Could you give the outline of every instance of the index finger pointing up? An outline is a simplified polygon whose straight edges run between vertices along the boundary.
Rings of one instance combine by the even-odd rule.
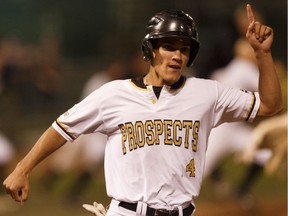
[[[247,15],[249,23],[250,24],[255,21],[254,18],[253,12],[250,4],[247,4],[246,11],[247,9]]]

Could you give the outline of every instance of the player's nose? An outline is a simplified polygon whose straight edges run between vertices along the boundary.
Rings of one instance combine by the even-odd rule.
[[[177,49],[173,51],[172,60],[174,60],[178,62],[178,63],[182,63],[182,54],[180,50],[181,49]]]

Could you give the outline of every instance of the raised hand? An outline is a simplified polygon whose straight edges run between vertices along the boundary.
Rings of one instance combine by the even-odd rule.
[[[247,15],[249,23],[248,29],[247,30],[246,37],[251,45],[255,51],[260,50],[266,51],[270,51],[271,46],[273,41],[273,30],[271,27],[264,25],[258,21],[255,21],[252,9],[250,4],[247,4],[246,11],[247,9]]]

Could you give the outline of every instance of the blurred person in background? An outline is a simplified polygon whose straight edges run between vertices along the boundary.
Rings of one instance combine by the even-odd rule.
[[[227,195],[231,190],[229,183],[225,179],[225,175],[222,170],[222,162],[229,156],[234,155],[238,158],[249,146],[252,138],[252,133],[254,129],[255,125],[247,124],[244,122],[239,122],[235,123],[226,123],[214,128],[211,132],[209,139],[209,144],[207,152],[205,171],[204,178],[210,178],[215,185],[215,191],[218,196],[222,197]],[[252,91],[258,91],[258,79],[259,75],[256,60],[252,50],[245,38],[239,38],[236,42],[234,48],[234,57],[228,65],[222,68],[216,70],[211,74],[211,78],[232,87],[238,87],[242,89],[246,89]],[[252,203],[246,202],[246,198],[251,199],[250,189],[262,172],[264,167],[271,158],[272,152],[270,148],[263,148],[267,145],[263,145],[262,148],[255,149],[250,159],[250,163],[244,175],[234,193],[237,199],[243,200],[243,208],[250,208]],[[286,102],[285,84],[286,82],[284,69],[275,60],[275,66],[277,70],[280,82],[282,83],[283,101]]]
[[[60,89],[61,76],[59,72],[61,62],[58,45],[52,41],[47,39],[43,39],[40,44],[34,43],[28,43],[16,38],[3,38],[0,42],[0,63],[1,89],[3,94],[2,99],[5,105],[9,106],[15,116],[16,112],[21,115],[30,115],[54,108],[53,107],[55,100],[58,96]]]
[[[77,202],[79,197],[83,195],[94,175],[99,166],[103,164],[105,145],[107,140],[107,136],[101,133],[95,133],[91,134],[82,135],[73,145],[66,145],[53,155],[51,157],[48,161],[46,168],[48,169],[48,176],[47,174],[43,176],[45,182],[48,190],[50,190],[52,185],[61,181],[65,174],[73,172],[75,176],[74,177],[68,188],[64,189],[64,195],[62,194],[67,201],[72,203]],[[106,68],[95,72],[87,81],[84,85],[80,98],[80,101],[104,84],[113,80],[124,79],[127,75],[127,69],[125,61],[119,58],[115,58],[115,59],[108,61]]]
[[[286,162],[287,156],[287,111],[279,115],[275,116],[261,122],[256,126],[252,132],[252,136],[242,154],[241,157],[242,163],[249,164],[253,163],[253,159],[255,155],[258,150],[264,148],[268,148],[272,150],[272,155],[267,162],[264,167],[266,174],[271,176],[280,168],[282,164]]]
[[[4,179],[4,176],[7,175],[8,165],[14,163],[22,150],[26,150],[27,147],[24,142],[25,138],[21,134],[26,128],[22,129],[22,123],[27,116],[29,116],[29,123],[33,117],[43,113],[50,112],[55,108],[55,104],[59,95],[61,79],[60,70],[61,61],[58,43],[52,39],[44,38],[38,43],[26,42],[17,37],[6,37],[0,39],[0,110],[1,114],[0,116],[1,128],[9,132],[11,129],[14,136],[9,137],[0,130],[0,179]],[[0,202],[0,214],[10,210],[5,199]],[[13,131],[18,130],[17,127],[22,131],[16,134]]]
[[[272,150],[272,155],[270,159],[265,164],[264,168],[267,175],[273,175],[279,168],[287,159],[287,129],[287,120],[288,122],[287,113],[287,69],[285,65],[282,61],[276,59],[275,64],[276,70],[278,74],[281,86],[282,91],[283,111],[277,115],[261,121],[257,126],[253,129],[251,138],[245,146],[246,146],[239,158],[239,162],[243,162],[248,165],[253,163],[253,159],[258,149],[268,148]],[[287,168],[284,169],[287,175]]]
[[[216,26],[216,39],[211,41],[213,44],[208,57],[211,56],[211,61],[207,61],[207,64],[203,63],[206,73],[203,77],[207,76],[212,79],[219,81],[232,87],[238,87],[245,90],[254,91],[258,91],[258,79],[259,75],[255,56],[245,37],[247,28],[246,16],[246,12],[243,2],[235,7],[233,14],[233,28],[222,27]],[[209,176],[211,180],[215,183],[215,187],[216,193],[220,196],[225,196],[231,189],[228,182],[223,179],[221,164],[226,157],[232,154],[238,153],[244,149],[246,141],[249,139],[253,125],[242,122],[224,124],[212,130],[208,143],[217,143],[208,146],[205,171],[204,177]],[[264,149],[258,151],[249,170],[240,184],[238,194],[239,198],[245,196],[261,171],[263,166],[268,159],[271,153],[268,149]],[[254,15],[261,23],[265,22],[264,17],[256,7]]]
[[[246,148],[245,144],[247,144],[250,139],[253,125],[242,122],[236,122],[234,123],[226,123],[212,129],[209,139],[209,144],[207,150],[204,177],[210,177],[216,183],[215,188],[218,195],[223,197],[229,190],[227,183],[223,178],[223,174],[221,170],[221,162],[228,156],[242,152]],[[211,79],[216,80],[226,85],[252,91],[258,91],[258,84],[259,74],[256,59],[253,50],[250,46],[246,38],[239,38],[236,42],[234,48],[234,57],[228,65],[222,68],[215,70],[211,75]],[[255,178],[262,168],[265,163],[269,158],[271,153],[269,150],[262,150],[257,152],[252,162],[254,162],[249,175],[249,181],[246,180],[245,184],[245,188],[241,189],[241,196],[244,196],[247,192]]]

